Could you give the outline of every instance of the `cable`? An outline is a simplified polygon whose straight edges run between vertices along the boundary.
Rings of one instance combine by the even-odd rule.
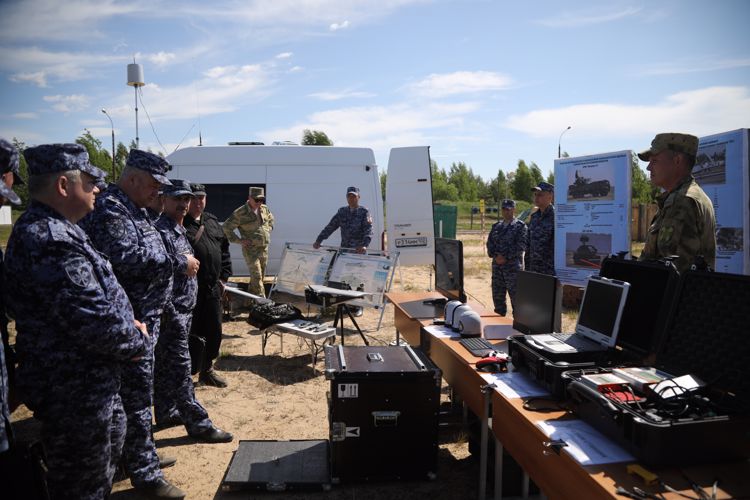
[[[160,140],[155,130],[154,126],[152,122],[149,114],[143,102],[143,98],[142,87],[137,87],[138,92],[139,100],[144,111],[146,115],[150,125],[153,133],[157,141],[161,147],[165,156],[167,153],[166,149]]]

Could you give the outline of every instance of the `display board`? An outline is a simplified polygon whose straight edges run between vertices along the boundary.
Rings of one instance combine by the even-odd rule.
[[[573,158],[555,159],[555,269],[560,282],[584,287],[588,277],[599,273],[602,260],[609,255],[630,250],[631,191],[631,173],[632,151],[621,151]]]
[[[383,304],[384,293],[388,290],[398,257],[398,253],[393,257],[381,255],[372,255],[340,252],[333,263],[328,282],[347,283],[352,290],[367,292],[371,294],[364,298],[350,301],[349,304],[362,306],[377,307]]]
[[[332,262],[337,252],[337,248],[325,247],[314,249],[311,244],[294,243],[286,242],[284,247],[277,277],[274,286],[274,290],[298,296],[304,296],[305,287],[311,284],[322,285],[326,282],[326,278]]]
[[[739,274],[750,274],[750,260],[748,251],[750,247],[750,204],[748,194],[750,190],[749,154],[748,149],[748,129],[740,129],[700,138],[696,162],[692,174],[713,203],[717,225],[716,235],[717,245],[715,271]]]

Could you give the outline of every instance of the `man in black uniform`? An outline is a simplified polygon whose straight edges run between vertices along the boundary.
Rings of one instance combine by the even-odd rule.
[[[222,310],[221,299],[223,291],[223,282],[227,281],[232,272],[228,241],[217,218],[209,212],[205,212],[206,200],[205,186],[201,184],[191,184],[193,195],[184,223],[188,238],[194,250],[195,256],[201,263],[198,273],[198,291],[190,336],[205,339],[205,348],[202,353],[195,347],[201,345],[193,341],[190,342],[190,351],[194,373],[200,371],[198,382],[203,385],[226,387],[226,381],[215,372],[212,362],[218,357],[222,335]]]

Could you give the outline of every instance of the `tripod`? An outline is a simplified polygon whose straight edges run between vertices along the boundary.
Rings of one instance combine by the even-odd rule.
[[[344,344],[344,312],[348,315],[357,331],[366,345],[369,346],[369,343],[358,325],[347,304],[344,303],[337,304],[336,312],[334,317],[333,328],[337,328],[337,324],[340,328],[341,342],[342,347]]]

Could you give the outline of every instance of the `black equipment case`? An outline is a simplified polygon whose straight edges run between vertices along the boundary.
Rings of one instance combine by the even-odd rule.
[[[673,305],[679,274],[670,261],[638,261],[612,255],[603,261],[600,273],[603,277],[625,281],[631,285],[623,312],[615,349],[598,352],[566,353],[551,353],[540,350],[526,342],[525,336],[512,336],[508,339],[509,354],[515,369],[528,374],[547,389],[558,399],[564,399],[566,395],[562,374],[567,371],[588,369],[600,366],[610,366],[632,364],[641,364],[655,353],[659,339],[662,335],[669,312]]]
[[[688,396],[663,400],[652,391],[640,402],[612,399],[581,381],[582,375],[589,373],[605,373],[610,370],[598,369],[566,372],[567,389],[574,411],[583,419],[616,441],[644,463],[653,465],[709,463],[750,457],[750,337],[747,332],[750,321],[750,276],[689,270],[681,278],[677,299],[656,357],[655,367],[674,376],[694,375],[707,385]]]
[[[422,351],[405,346],[339,346],[325,346],[326,378],[331,381],[329,397],[329,421],[332,482],[381,479],[422,478],[434,478],[436,473],[438,445],[438,417],[440,400],[441,372]]]

